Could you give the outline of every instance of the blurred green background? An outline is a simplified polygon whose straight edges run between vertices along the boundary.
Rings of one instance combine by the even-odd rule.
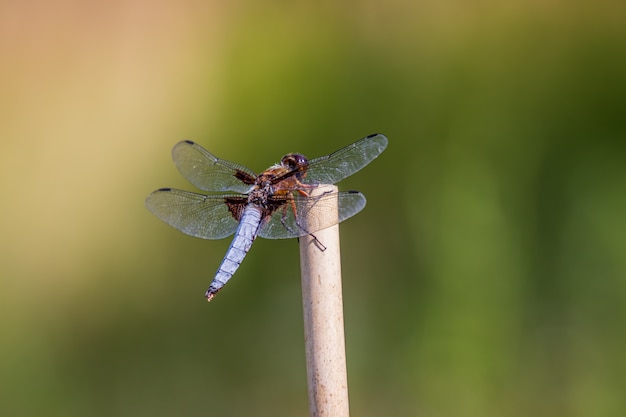
[[[367,195],[368,207],[341,227],[346,335],[351,408],[353,416],[622,416],[626,414],[626,7],[625,1],[481,1],[213,2],[81,1],[0,2],[0,273],[3,281],[0,293],[0,416],[306,416],[307,400],[297,242],[258,240],[235,277],[210,305],[202,297],[230,241],[195,240],[162,223],[145,209],[142,201],[154,189],[167,186],[191,189],[171,163],[170,148],[181,139],[193,139],[219,156],[261,171],[290,151],[320,157],[371,133],[382,132],[390,139],[389,148],[374,163],[339,185],[344,189],[359,189]]]

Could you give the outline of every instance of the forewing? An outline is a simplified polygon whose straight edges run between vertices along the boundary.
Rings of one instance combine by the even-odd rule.
[[[256,174],[249,169],[241,165],[218,158],[196,143],[191,141],[182,141],[175,145],[172,151],[172,157],[176,166],[181,174],[195,186],[202,190],[214,192],[225,192],[229,191],[243,193],[247,192],[254,181]]]
[[[259,231],[259,236],[270,239],[280,239],[300,237],[330,227],[355,215],[365,207],[366,201],[365,196],[357,191],[346,191],[348,192],[328,193],[313,197],[294,196],[292,200],[288,199],[272,213],[271,217],[262,225]],[[329,214],[335,212],[331,206],[338,203],[338,216],[333,216]],[[292,201],[296,208],[294,213]]]
[[[334,184],[351,175],[363,168],[384,151],[387,146],[388,142],[387,138],[381,134],[374,134],[366,137],[333,153],[329,155],[311,160],[303,182],[310,184]]]
[[[238,226],[238,221],[234,218],[229,209],[238,204],[242,207],[246,201],[245,196],[225,195],[204,195],[171,188],[164,188],[153,192],[147,197],[145,204],[149,211],[165,222],[186,234],[205,239],[221,239],[233,234]],[[229,204],[225,204],[228,199]]]

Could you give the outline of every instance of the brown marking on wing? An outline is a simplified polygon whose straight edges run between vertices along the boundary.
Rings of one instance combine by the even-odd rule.
[[[252,176],[247,173],[240,170],[236,170],[234,174],[235,178],[236,178],[243,182],[244,184],[251,185],[255,183],[256,178]]]
[[[228,196],[224,198],[225,205],[227,205],[228,209],[232,216],[235,220],[240,221],[244,209],[247,203],[247,199],[244,197],[238,197]]]
[[[279,195],[275,194],[269,197],[267,201],[267,207],[264,212],[264,215],[268,216],[272,214],[279,209],[285,207],[289,202],[291,200],[290,195]]]

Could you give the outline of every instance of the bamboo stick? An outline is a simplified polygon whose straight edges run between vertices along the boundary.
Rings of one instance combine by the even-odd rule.
[[[310,417],[349,417],[349,407],[344,332],[339,233],[339,225],[335,226],[315,232],[315,237],[307,236],[300,239],[300,247],[306,359],[309,406]],[[319,186],[311,195],[317,195],[330,191],[338,191],[336,186]],[[324,208],[324,217],[330,214],[336,216],[337,210],[335,205],[333,214],[328,212],[328,207]],[[320,243],[327,249],[322,250]]]

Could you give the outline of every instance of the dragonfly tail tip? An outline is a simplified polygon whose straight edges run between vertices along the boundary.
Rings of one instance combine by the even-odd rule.
[[[211,302],[213,298],[214,298],[217,293],[217,291],[209,289],[209,290],[206,291],[205,296],[207,300],[207,302]]]

